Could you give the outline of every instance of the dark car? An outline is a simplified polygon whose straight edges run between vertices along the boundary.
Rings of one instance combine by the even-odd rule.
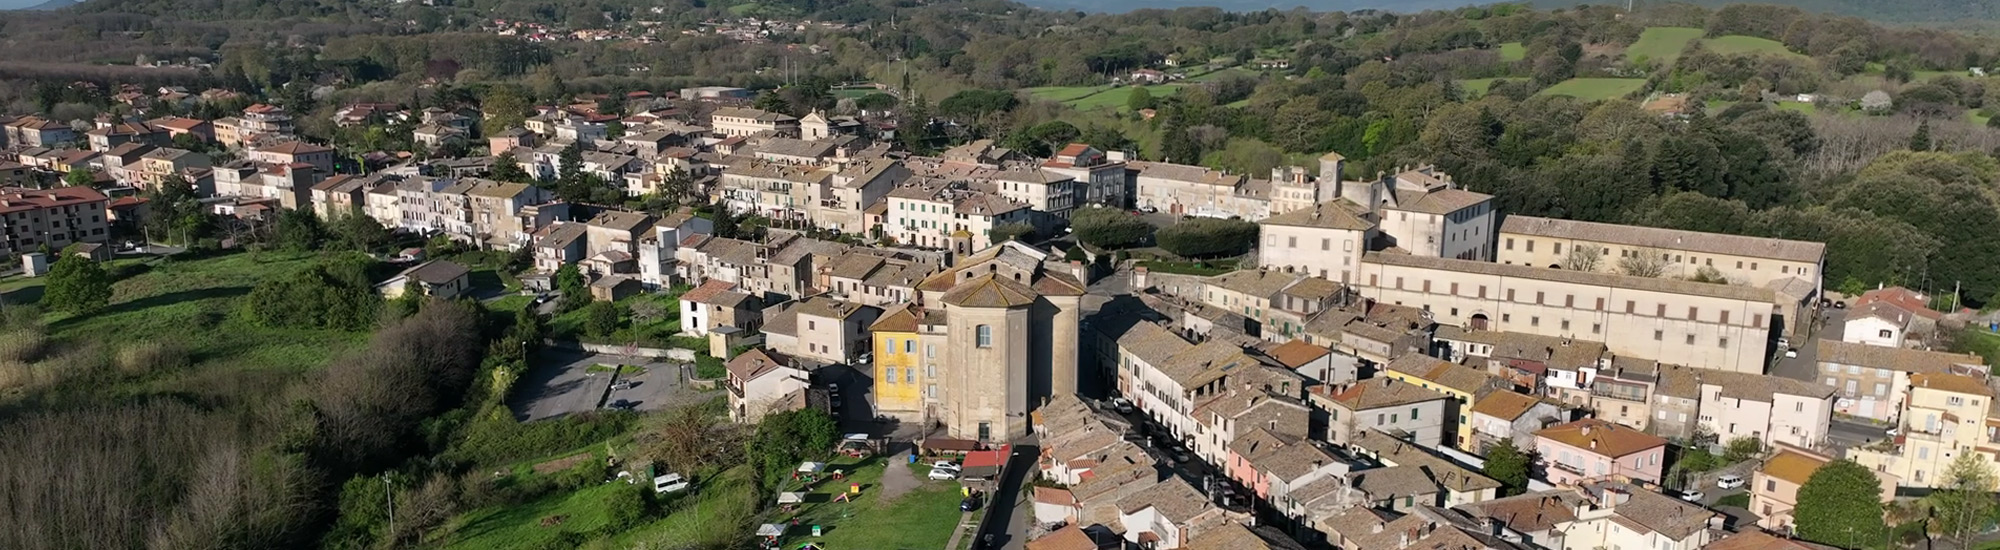
[[[627,410],[635,408],[639,403],[624,399],[620,399],[610,403],[609,407],[614,409]]]
[[[959,507],[962,512],[971,512],[979,509],[982,504],[982,497],[978,494],[974,494],[964,498],[960,503]]]

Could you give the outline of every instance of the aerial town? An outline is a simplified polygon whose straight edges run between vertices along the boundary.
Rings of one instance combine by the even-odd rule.
[[[1425,165],[1362,180],[1344,179],[1341,153],[1254,176],[1135,158],[1075,142],[1039,159],[979,139],[928,157],[899,152],[869,120],[813,114],[799,118],[742,106],[742,89],[706,88],[632,99],[661,107],[618,118],[577,107],[549,107],[472,145],[491,155],[405,160],[361,175],[336,171],[334,149],[297,140],[285,109],[258,103],[229,118],[103,119],[83,133],[33,115],[5,122],[7,201],[26,224],[8,225],[7,253],[33,256],[37,247],[110,247],[108,227],[143,224],[149,187],[189,184],[203,208],[251,227],[295,209],[326,217],[365,216],[392,230],[532,257],[523,292],[557,291],[563,269],[577,269],[597,301],[677,289],[682,333],[726,357],[727,416],[738,423],[810,407],[834,414],[850,437],[907,443],[918,456],[952,457],[928,466],[931,478],[963,481],[967,492],[1032,501],[1010,527],[1028,549],[1167,548],[1779,548],[1791,527],[1800,488],[1819,466],[1842,457],[1865,466],[1886,489],[1940,487],[1956,451],[1991,462],[2000,407],[1983,358],[1926,349],[1945,314],[1902,287],[1837,297],[1824,288],[1825,244],[1512,215]],[[1230,218],[1257,224],[1254,259],[1212,276],[1161,271],[1073,240],[1060,248],[1004,238],[995,229],[1023,225],[1031,235],[1065,235],[1078,212],[1099,207],[1134,216]],[[715,221],[686,207],[664,213],[562,201],[542,187],[487,179],[500,154],[544,180],[584,169],[633,197],[660,194],[669,179],[726,215],[762,217],[771,227],[760,239],[717,235]],[[477,111],[354,105],[339,110],[340,124],[408,120],[425,146],[464,145]],[[408,268],[383,288],[447,298],[470,294],[467,267],[437,259]],[[1679,468],[1691,449],[1744,446],[1762,460]],[[1485,460],[1498,446],[1524,461],[1515,480],[1494,479]],[[39,186],[82,169],[111,188]],[[189,141],[226,149],[233,161],[174,146]],[[1717,506],[1721,493],[1748,494],[1727,512]],[[563,151],[578,148],[581,164],[564,167]]]

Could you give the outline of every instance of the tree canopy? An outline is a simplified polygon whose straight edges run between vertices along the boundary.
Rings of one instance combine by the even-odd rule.
[[[1141,245],[1151,238],[1154,229],[1152,225],[1139,218],[1119,209],[1112,208],[1088,207],[1075,210],[1071,218],[1072,231],[1078,240],[1096,247],[1111,249],[1127,248]]]
[[[1847,548],[1869,547],[1882,539],[1884,526],[1881,488],[1877,479],[1867,468],[1849,460],[1842,459],[1829,462],[1817,469],[1799,490],[1794,515],[1797,535],[1805,540]]]

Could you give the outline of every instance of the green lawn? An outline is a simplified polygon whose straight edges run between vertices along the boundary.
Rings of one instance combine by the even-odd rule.
[[[755,528],[751,523],[763,506],[751,481],[751,469],[745,465],[730,469],[713,480],[697,480],[696,490],[690,495],[669,504],[671,511],[666,517],[613,537],[609,546],[613,548],[634,548],[643,543],[652,548],[673,548],[681,544],[699,548],[726,547],[748,538]]]
[[[1036,99],[1060,102],[1068,102],[1106,90],[1108,86],[1056,86],[1052,87],[1040,87],[1023,89]]]
[[[590,533],[603,527],[608,521],[609,509],[606,503],[615,491],[627,488],[621,483],[604,483],[590,486],[578,491],[514,505],[488,508],[464,516],[452,527],[447,548],[478,549],[529,549],[547,547],[564,532]],[[558,524],[552,519],[550,526],[542,526],[543,518],[562,518]]]
[[[1982,114],[1980,109],[1967,109],[1965,114],[1966,120],[1978,126],[1985,127],[1988,123],[1989,117]]]
[[[1719,498],[1716,502],[1716,506],[1731,506],[1748,509],[1750,497],[1747,493],[1738,493]]]
[[[1508,42],[1499,45],[1499,56],[1502,62],[1510,62],[1519,61],[1525,59],[1526,51],[1524,44],[1520,42]]]
[[[154,338],[172,341],[186,348],[203,365],[202,374],[264,370],[297,371],[322,365],[336,352],[365,341],[365,334],[328,330],[271,329],[243,321],[233,314],[239,298],[260,281],[285,277],[310,265],[316,256],[279,253],[238,253],[193,261],[162,261],[152,265],[116,264],[113,270],[130,273],[114,284],[110,307],[96,314],[81,319],[53,313],[48,316],[50,334],[54,340],[101,341],[114,336],[121,340]]]
[[[624,344],[636,343],[641,346],[652,347],[671,347],[671,338],[679,333],[679,296],[687,288],[678,288],[665,292],[650,292],[628,297],[618,302],[627,315],[621,319],[619,331],[601,339],[583,335],[587,308],[581,308],[556,315],[548,324],[551,337],[559,339],[575,339],[588,342]],[[633,307],[642,303],[655,304],[663,315],[660,319],[647,323],[636,325],[629,315]]]
[[[1460,86],[1471,96],[1475,97],[1485,95],[1495,81],[1502,80],[1499,78],[1483,78],[1479,79],[1467,79],[1459,81]]]
[[[1736,35],[1732,35],[1703,40],[1704,47],[1712,51],[1725,54],[1772,54],[1791,57],[1805,57],[1799,54],[1792,52],[1782,43],[1764,38]]]
[[[791,531],[784,541],[788,548],[809,541],[823,542],[827,548],[862,548],[887,550],[935,548],[948,539],[962,517],[957,505],[960,500],[959,485],[953,481],[931,481],[923,477],[929,470],[920,466],[911,468],[923,485],[889,502],[880,502],[880,479],[885,468],[880,457],[856,464],[852,459],[835,461],[830,469],[857,468],[837,485],[822,485],[820,490],[808,494],[807,503],[791,516],[777,518],[780,522],[796,516],[800,527]],[[848,483],[860,483],[863,488],[862,494],[849,502],[831,502],[832,494],[825,492],[836,487],[844,491]],[[818,524],[826,529],[823,537],[811,538],[808,526]]]
[[[1625,53],[1626,58],[1632,60],[1644,58],[1664,63],[1670,63],[1677,58],[1690,42],[1700,38],[1704,33],[1704,29],[1680,27],[1652,27],[1644,30],[1639,39],[1629,46]]]
[[[2000,334],[1989,332],[1982,327],[1974,326],[1968,328],[1961,332],[1951,347],[1952,351],[1962,353],[1973,353],[1993,361],[1989,358],[2000,357]]]
[[[1575,78],[1557,84],[1541,91],[1542,95],[1565,95],[1588,101],[1616,99],[1623,97],[1641,88],[1645,84],[1645,79],[1596,78]]]
[[[1084,111],[1109,108],[1123,111],[1130,97],[1130,87],[1119,87],[1110,89],[1086,97],[1065,101],[1069,105],[1078,110]],[[1178,84],[1162,84],[1143,87],[1155,98],[1168,97],[1177,94],[1182,85]]]

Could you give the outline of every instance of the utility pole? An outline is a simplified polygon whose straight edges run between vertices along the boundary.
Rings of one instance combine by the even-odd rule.
[[[386,472],[382,478],[385,484],[385,498],[387,503],[388,533],[393,539],[394,535],[393,496],[393,482]]]

